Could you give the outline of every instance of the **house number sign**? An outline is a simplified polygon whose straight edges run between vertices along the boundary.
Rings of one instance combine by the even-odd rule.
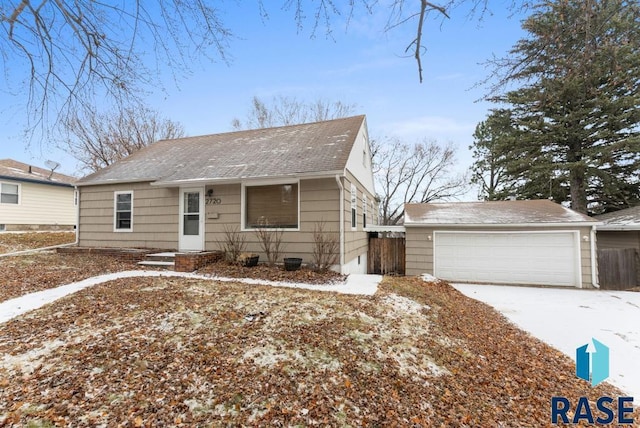
[[[221,199],[219,198],[213,198],[207,197],[206,200],[206,205],[217,205],[221,204]]]

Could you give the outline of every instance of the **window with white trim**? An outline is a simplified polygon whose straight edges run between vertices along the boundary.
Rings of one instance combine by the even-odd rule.
[[[114,192],[114,231],[133,231],[133,226],[132,222],[133,216],[133,191],[121,191],[119,192]]]
[[[367,198],[366,194],[363,193],[363,228],[366,228],[367,226]]]
[[[298,183],[284,183],[286,184],[247,186],[245,187],[244,208],[244,226],[246,229],[257,228],[272,228],[295,229],[299,229],[299,187]]]
[[[19,204],[19,196],[20,188],[19,184],[4,183],[0,183],[0,204]]]
[[[357,229],[357,190],[355,185],[351,183],[351,227],[355,229],[356,227]]]

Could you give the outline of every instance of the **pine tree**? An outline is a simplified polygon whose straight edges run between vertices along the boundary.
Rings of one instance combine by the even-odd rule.
[[[508,170],[510,179],[516,183],[518,196],[523,198],[552,197],[560,202],[569,201],[573,209],[584,213],[609,211],[637,204],[640,200],[640,7],[637,1],[611,0],[560,0],[546,2],[522,24],[530,36],[517,42],[507,58],[495,61],[496,75],[507,69],[500,77],[503,85],[521,84],[519,88],[491,98],[509,106],[517,140],[508,154]]]

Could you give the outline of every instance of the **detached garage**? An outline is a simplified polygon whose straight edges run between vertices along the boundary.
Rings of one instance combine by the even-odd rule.
[[[427,273],[446,280],[461,282],[581,287],[597,287],[597,274],[595,268],[595,220],[548,200],[527,201],[500,201],[490,202],[405,204],[406,254],[406,271],[409,276]]]

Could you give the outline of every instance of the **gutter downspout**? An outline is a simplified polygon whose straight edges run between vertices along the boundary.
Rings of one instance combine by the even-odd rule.
[[[596,258],[596,226],[592,224],[590,235],[591,269],[591,275],[592,285],[596,288],[600,288],[598,281],[597,275]]]
[[[344,263],[344,250],[345,246],[344,237],[344,188],[341,181],[341,176],[337,174],[335,177],[337,183],[340,191],[339,193],[340,201],[340,211],[339,216],[340,226],[339,230],[340,244],[340,273],[343,273]]]

